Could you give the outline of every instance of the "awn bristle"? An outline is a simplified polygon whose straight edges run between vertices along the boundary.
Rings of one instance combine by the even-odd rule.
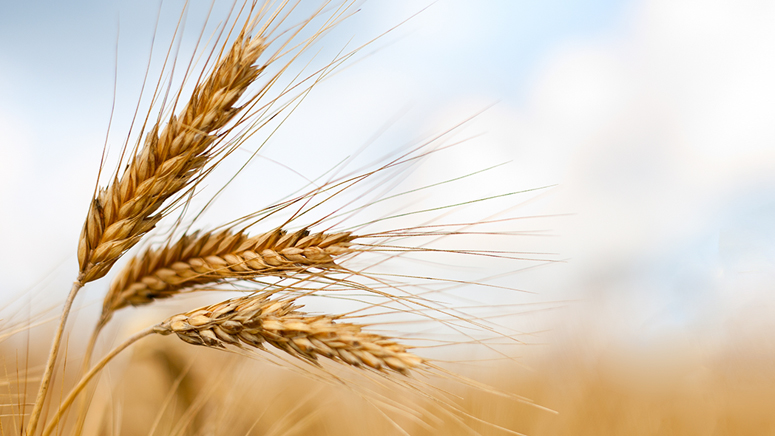
[[[300,273],[312,268],[336,268],[335,258],[350,252],[350,242],[356,237],[348,233],[310,233],[306,229],[291,233],[279,229],[251,237],[244,232],[233,233],[229,230],[201,234],[197,232],[183,236],[174,243],[155,250],[149,250],[139,256],[133,257],[112,283],[104,301],[102,318],[105,323],[115,311],[129,305],[137,306],[150,303],[156,299],[171,297],[182,290],[200,284],[218,282],[231,279],[249,279],[261,276],[284,275],[290,273]]]
[[[265,49],[264,38],[260,36],[254,37],[241,33],[229,51],[220,61],[206,80],[198,85],[180,116],[172,115],[159,134],[160,127],[157,123],[147,135],[143,146],[134,156],[120,178],[116,178],[92,200],[79,242],[78,257],[83,284],[105,275],[120,256],[138,242],[142,236],[155,227],[164,214],[163,203],[197,181],[209,160],[216,154],[222,130],[245,106],[235,106],[237,101],[266,66],[254,65]]]
[[[348,323],[336,323],[337,316],[323,315],[311,315],[295,310],[302,306],[295,306],[293,300],[269,300],[266,295],[256,295],[227,301],[174,316],[155,327],[155,332],[166,335],[174,333],[182,340],[192,344],[215,348],[224,348],[228,345],[240,347],[247,346],[264,349],[263,343],[267,343],[295,357],[314,362],[320,356],[357,367],[366,367],[383,371],[392,370],[403,374],[424,364],[423,359],[407,351],[406,347],[387,337],[363,332],[360,326]]]

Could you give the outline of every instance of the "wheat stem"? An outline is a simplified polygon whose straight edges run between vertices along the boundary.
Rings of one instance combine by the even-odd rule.
[[[88,342],[83,360],[81,374],[83,377],[89,371],[91,360],[96,343],[96,342],[101,331],[105,324],[101,322],[96,325],[96,326]],[[76,436],[80,436],[86,419],[86,414],[88,410],[88,396],[84,396],[81,400],[79,404],[76,427],[73,434]]]
[[[142,330],[126,340],[120,345],[115,348],[109,353],[86,374],[81,379],[77,385],[70,391],[68,395],[61,403],[56,413],[52,418],[43,431],[42,436],[49,436],[56,427],[63,414],[73,402],[79,393],[83,390],[90,380],[112,360],[115,356],[135,342],[155,332],[156,326]],[[32,433],[28,433],[30,436]]]
[[[62,336],[71,307],[78,291],[83,287],[82,277],[80,274],[78,279],[74,282],[65,303],[58,327],[53,340],[51,348],[41,381],[32,413],[28,424],[27,435],[32,436],[36,429],[45,400],[49,384],[51,379],[61,343]]]

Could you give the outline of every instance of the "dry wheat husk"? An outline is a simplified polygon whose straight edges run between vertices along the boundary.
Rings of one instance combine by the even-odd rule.
[[[310,315],[299,311],[293,300],[269,300],[266,294],[234,299],[174,316],[155,327],[155,332],[166,335],[174,333],[182,340],[191,344],[215,348],[224,348],[228,345],[239,347],[247,346],[263,349],[265,342],[293,356],[314,362],[320,356],[353,366],[385,371],[391,370],[404,374],[424,364],[423,359],[407,351],[406,347],[385,336],[363,332],[361,326],[337,321],[337,317],[329,315]]]
[[[307,271],[311,268],[337,268],[334,259],[352,251],[349,244],[356,237],[347,232],[337,233],[311,233],[306,229],[291,233],[279,229],[250,237],[244,231],[234,232],[227,229],[216,233],[194,233],[185,235],[173,243],[158,249],[151,249],[131,259],[114,280],[104,300],[102,319],[107,322],[113,312],[129,305],[137,306],[147,304],[157,299],[167,298],[195,285],[218,282],[231,279],[249,279],[261,276],[283,275]]]
[[[105,275],[120,256],[139,241],[142,236],[155,227],[164,214],[163,203],[196,181],[209,161],[217,151],[221,130],[244,108],[235,104],[249,86],[265,68],[255,64],[265,49],[264,38],[260,36],[251,37],[243,32],[207,78],[197,86],[192,96],[179,115],[172,115],[164,127],[156,124],[147,135],[144,144],[131,159],[122,175],[113,179],[107,188],[101,189],[91,203],[79,241],[78,257],[83,284]]]

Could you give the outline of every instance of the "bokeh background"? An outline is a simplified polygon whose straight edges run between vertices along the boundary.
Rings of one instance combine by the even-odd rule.
[[[317,59],[329,59],[343,47],[354,47],[413,17],[359,53],[341,71],[314,89],[265,148],[261,165],[251,177],[298,185],[302,175],[338,163],[390,123],[373,148],[375,157],[391,147],[449,129],[476,114],[459,132],[466,143],[433,157],[404,181],[408,190],[505,162],[498,168],[422,199],[430,205],[552,185],[548,189],[473,208],[481,217],[517,205],[514,215],[555,215],[531,221],[530,228],[542,230],[542,237],[508,238],[510,250],[550,252],[559,260],[509,277],[509,286],[533,292],[496,295],[489,303],[549,303],[546,310],[526,311],[508,326],[529,334],[517,369],[504,364],[492,383],[511,379],[514,388],[561,413],[537,418],[521,408],[504,406],[486,419],[532,434],[748,434],[775,434],[775,421],[765,411],[775,404],[775,292],[775,25],[775,4],[767,1],[452,1],[370,1],[323,41]],[[168,42],[182,2],[131,1],[0,2],[0,264],[0,299],[16,310],[49,309],[65,296],[75,263],[74,251],[105,139],[116,85],[115,114],[109,146],[120,147],[136,103],[158,14],[158,41]],[[273,198],[247,181],[222,201],[225,208],[249,209]],[[183,49],[192,45],[210,2],[192,1]],[[94,286],[83,294],[83,313],[96,312],[102,289]],[[503,248],[504,241],[489,241],[484,246]],[[212,16],[228,8],[218,3]]]

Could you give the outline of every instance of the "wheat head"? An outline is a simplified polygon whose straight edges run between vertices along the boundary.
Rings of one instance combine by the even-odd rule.
[[[357,367],[366,367],[382,371],[390,370],[404,374],[423,365],[423,359],[407,351],[406,347],[387,337],[362,331],[362,327],[351,323],[337,322],[338,317],[329,315],[310,315],[299,311],[293,300],[270,300],[266,293],[230,300],[172,317],[155,327],[155,332],[165,335],[174,333],[186,343],[214,348],[224,348],[228,345],[240,347],[246,346],[264,349],[265,342],[293,356],[315,362],[319,356]]]
[[[144,144],[133,157],[120,178],[116,178],[92,200],[79,241],[78,251],[81,279],[84,283],[103,277],[119,257],[138,242],[142,236],[152,229],[164,215],[162,206],[166,201],[196,181],[217,150],[221,131],[243,108],[235,105],[249,85],[256,80],[265,67],[255,64],[265,49],[264,38],[260,36],[251,37],[243,31],[231,48],[218,63],[208,78],[198,85],[179,116],[172,115],[163,128],[157,123],[147,135]]]
[[[109,320],[113,312],[129,305],[137,306],[152,303],[155,299],[167,298],[195,285],[225,281],[231,279],[243,279],[303,272],[311,268],[336,268],[335,258],[350,252],[350,242],[356,237],[347,232],[337,233],[311,233],[305,229],[290,233],[280,229],[250,237],[243,231],[233,232],[228,229],[217,232],[193,233],[184,235],[174,243],[155,250],[151,249],[131,259],[112,282],[103,304],[102,322]]]

